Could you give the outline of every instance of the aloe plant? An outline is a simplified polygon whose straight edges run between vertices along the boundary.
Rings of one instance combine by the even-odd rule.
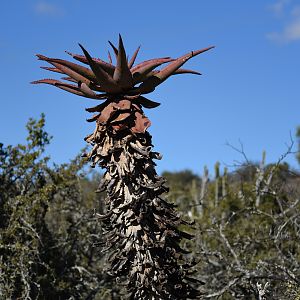
[[[86,110],[94,114],[88,121],[97,123],[94,132],[84,139],[93,147],[86,155],[93,167],[97,165],[106,170],[97,191],[106,191],[107,195],[106,200],[107,214],[98,216],[102,221],[106,230],[104,243],[109,255],[110,268],[109,273],[120,280],[125,279],[130,299],[193,299],[199,297],[199,292],[192,286],[196,281],[191,276],[190,264],[186,262],[186,251],[179,246],[182,239],[192,239],[191,235],[178,229],[181,224],[188,224],[179,215],[172,204],[162,198],[162,194],[168,191],[164,179],[156,174],[154,159],[161,159],[160,153],[152,151],[151,136],[147,130],[151,123],[144,113],[142,108],[155,108],[160,104],[141,95],[149,93],[172,75],[189,73],[201,74],[195,71],[181,68],[189,59],[214,47],[212,47],[190,52],[176,59],[169,57],[155,58],[134,65],[140,46],[134,53],[129,62],[120,35],[118,49],[110,42],[116,58],[115,66],[109,53],[109,63],[97,58],[92,58],[85,48],[79,44],[83,55],[66,52],[76,60],[89,67],[61,59],[51,58],[38,54],[38,59],[47,62],[52,66],[42,68],[54,72],[64,74],[63,81],[52,79],[44,79],[32,82],[36,84],[43,83],[52,85],[71,93],[103,102]],[[161,70],[156,69],[164,64]]]

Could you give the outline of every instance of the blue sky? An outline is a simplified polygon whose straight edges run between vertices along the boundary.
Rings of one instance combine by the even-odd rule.
[[[216,161],[230,165],[236,160],[243,160],[239,154],[226,145],[227,141],[238,148],[240,140],[249,159],[258,161],[264,149],[267,153],[267,162],[275,162],[286,149],[286,145],[295,134],[295,129],[300,123],[300,103],[299,99],[300,83],[300,1],[293,0],[245,1],[232,0],[148,1],[49,1],[28,0],[24,1],[6,1],[1,4],[0,21],[0,57],[2,70],[0,74],[2,91],[0,117],[0,141],[6,144],[14,144],[25,141],[25,125],[29,117],[38,118],[43,111],[46,115],[47,129],[55,138],[47,151],[56,163],[66,162],[77,154],[85,145],[83,137],[92,131],[94,125],[85,121],[88,116],[84,108],[94,104],[93,100],[85,99],[46,85],[32,86],[29,81],[51,77],[50,73],[39,68],[42,64],[33,54],[40,53],[51,57],[68,58],[64,50],[80,53],[78,42],[82,43],[94,56],[105,58],[109,47],[107,40],[117,41],[118,32],[122,35],[129,56],[138,45],[142,45],[138,61],[155,57],[168,56],[177,57],[190,51],[216,44],[215,49],[190,60],[186,66],[202,72],[203,76],[182,75],[171,78],[148,97],[163,104],[156,109],[145,111],[152,122],[150,129],[156,151],[163,153],[163,160],[158,163],[158,171],[190,169],[200,174],[205,164],[211,169]],[[291,154],[286,161],[297,168],[296,161]]]

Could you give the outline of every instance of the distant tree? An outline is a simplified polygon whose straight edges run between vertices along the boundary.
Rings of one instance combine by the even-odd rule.
[[[45,118],[43,114],[39,121],[31,119],[27,125],[28,134],[27,143],[14,146],[5,146],[0,143],[0,299],[71,299],[120,300],[124,291],[118,288],[106,271],[106,258],[97,249],[94,244],[102,240],[102,228],[95,218],[94,212],[106,213],[103,203],[105,195],[94,191],[101,176],[95,173],[88,174],[83,159],[78,156],[69,163],[50,167],[49,158],[45,154],[46,146],[51,142],[51,136],[44,130]],[[297,300],[300,296],[300,175],[287,164],[282,162],[266,165],[263,160],[260,164],[247,163],[239,167],[233,172],[222,171],[219,165],[214,178],[209,178],[207,168],[202,178],[188,170],[180,172],[164,172],[171,190],[169,199],[178,205],[186,219],[189,214],[195,221],[195,242],[181,241],[182,248],[190,250],[189,258],[195,265],[197,273],[193,275],[199,280],[194,284],[201,292],[200,299],[264,299]],[[216,177],[222,188],[222,194],[216,187]],[[190,231],[190,226],[181,225],[181,230]],[[216,203],[216,192],[219,198]]]

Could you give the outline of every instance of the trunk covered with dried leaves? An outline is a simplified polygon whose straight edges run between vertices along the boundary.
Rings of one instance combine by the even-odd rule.
[[[156,174],[154,159],[160,159],[160,154],[152,151],[151,135],[146,130],[151,124],[141,108],[154,108],[160,104],[141,96],[152,91],[171,75],[184,73],[201,74],[194,71],[179,68],[190,58],[210,49],[211,47],[189,53],[177,59],[167,57],[149,60],[133,66],[139,48],[128,63],[121,36],[118,49],[111,43],[116,56],[116,66],[112,65],[111,58],[109,63],[91,57],[87,51],[81,46],[84,56],[69,53],[76,59],[89,65],[91,69],[63,60],[38,55],[39,59],[49,62],[54,68],[45,67],[48,70],[69,75],[64,79],[77,83],[77,85],[65,83],[52,79],[45,79],[34,82],[51,84],[69,92],[88,98],[99,99],[106,99],[105,102],[86,110],[96,113],[89,121],[96,121],[96,130],[85,139],[94,147],[87,155],[93,166],[99,165],[106,170],[99,187],[99,191],[106,191],[107,214],[98,216],[103,221],[106,231],[104,244],[109,254],[110,268],[109,273],[119,281],[125,279],[130,299],[196,299],[200,294],[192,287],[196,280],[191,277],[191,264],[187,263],[184,256],[187,252],[179,246],[181,239],[192,239],[191,235],[178,229],[181,224],[188,224],[182,220],[172,205],[160,197],[167,189],[164,179]],[[154,69],[164,63],[170,63],[160,71]]]
[[[93,149],[88,155],[94,164],[99,163],[106,171],[99,187],[100,192],[106,190],[108,195],[106,201],[108,211],[106,215],[100,216],[106,226],[106,247],[113,250],[109,259],[111,263],[110,273],[117,277],[128,277],[128,289],[132,292],[132,299],[184,299],[188,297],[194,298],[197,294],[188,284],[188,272],[186,266],[180,266],[178,261],[184,251],[178,245],[182,238],[192,238],[189,234],[181,232],[176,228],[183,222],[174,210],[173,206],[165,201],[159,196],[168,189],[164,186],[164,179],[155,173],[153,158],[160,158],[159,154],[151,151],[151,135],[142,130],[149,125],[148,119],[142,116],[141,109],[126,99],[119,102],[114,102],[112,106],[119,107],[124,104],[128,105],[127,109],[118,108],[118,118],[128,117],[121,130],[115,126],[107,123],[101,125],[97,122],[96,131],[86,140],[93,145]]]

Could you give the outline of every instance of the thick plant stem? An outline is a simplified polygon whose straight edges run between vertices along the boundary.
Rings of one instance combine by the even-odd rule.
[[[183,238],[192,239],[191,235],[179,230],[177,226],[188,223],[183,221],[175,210],[174,205],[167,202],[160,195],[168,191],[163,178],[157,175],[153,159],[161,159],[160,154],[152,151],[151,136],[146,130],[151,123],[143,114],[141,107],[131,103],[129,109],[123,110],[118,108],[118,116],[124,121],[117,123],[110,122],[110,117],[100,123],[98,118],[95,132],[85,139],[94,146],[88,157],[93,165],[99,164],[106,171],[99,185],[99,191],[107,191],[106,201],[107,213],[98,217],[102,220],[106,230],[104,243],[108,252],[109,250],[110,274],[114,277],[126,281],[127,289],[130,294],[129,298],[138,300],[147,299],[194,299],[200,294],[189,284],[196,281],[189,277],[191,265],[185,263],[183,255],[187,252],[178,245]],[[111,105],[120,106],[120,102],[116,101]],[[144,126],[141,131],[139,126]]]

